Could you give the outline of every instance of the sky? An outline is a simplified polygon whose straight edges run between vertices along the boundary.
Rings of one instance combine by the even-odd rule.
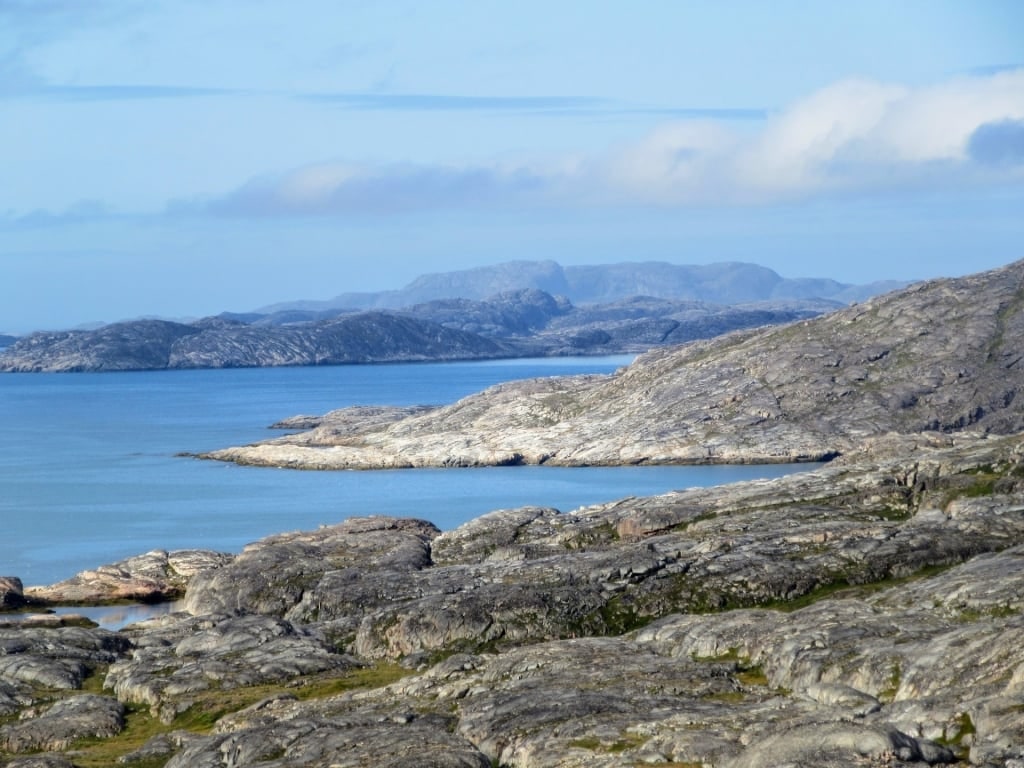
[[[190,318],[298,299],[327,299],[344,292],[399,288],[419,275],[524,259],[553,259],[565,265],[657,260],[685,265],[739,260],[768,266],[785,277],[827,277],[851,283],[961,275],[1024,259],[1024,4],[1016,0],[705,0],[516,0],[289,0],[0,0],[0,332],[20,333],[147,316]]]

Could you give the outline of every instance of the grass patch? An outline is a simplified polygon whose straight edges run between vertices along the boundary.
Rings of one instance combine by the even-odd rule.
[[[713,656],[704,656],[692,655],[691,658],[698,663],[728,663],[734,666],[733,676],[736,681],[745,686],[767,687],[770,683],[762,666],[758,664],[750,664],[748,658],[740,656],[738,647],[731,647],[726,652]],[[723,695],[730,696],[735,693],[737,694],[741,692],[728,692],[724,694],[711,694],[712,698]]]
[[[730,647],[728,650],[720,654],[712,656],[700,656],[696,654],[691,655],[692,660],[698,663],[716,663],[739,662],[740,658],[738,647]]]
[[[1015,616],[1020,614],[1020,610],[1008,605],[1002,605],[1000,606],[994,606],[983,609],[975,609],[969,608],[961,610],[957,617],[957,621],[964,623],[970,623],[986,619],[1001,618],[1005,618]]]
[[[868,513],[873,517],[892,522],[900,522],[908,520],[913,516],[913,509],[908,505],[888,504],[872,510]]]
[[[563,544],[566,549],[573,550],[585,550],[591,547],[605,545],[620,540],[618,529],[609,522],[603,522],[587,528],[576,533],[571,539],[567,539]]]
[[[760,665],[755,665],[747,666],[741,665],[734,676],[741,684],[748,686],[754,686],[767,687],[769,683],[768,677]]]
[[[169,732],[172,728],[163,724],[149,713],[148,707],[141,705],[126,705],[125,726],[121,733],[108,739],[85,739],[77,742],[72,746],[75,751],[74,764],[80,768],[107,768],[118,764],[120,757],[140,749],[145,743],[155,736]],[[170,756],[158,756],[142,761],[132,763],[133,768],[162,768]]]
[[[199,734],[208,733],[220,718],[277,694],[288,693],[303,701],[329,697],[351,690],[380,688],[412,673],[396,664],[385,663],[347,671],[338,677],[314,676],[307,679],[300,678],[281,683],[226,690],[209,691],[198,694],[193,705],[167,725],[154,716],[146,705],[132,704],[126,705],[125,728],[121,733],[108,739],[84,739],[74,744],[74,762],[77,768],[108,768],[119,763],[120,758],[138,750],[153,737],[175,730],[185,730]],[[131,763],[132,768],[162,768],[170,756],[155,756],[150,759]],[[87,679],[90,689],[95,688],[98,679],[100,687],[95,692],[102,692],[103,670],[97,670]]]
[[[947,728],[943,737],[937,739],[938,743],[950,748],[959,759],[966,762],[969,756],[969,746],[963,743],[965,739],[977,733],[976,728],[971,717],[968,713],[962,712],[955,717],[951,726]]]
[[[741,691],[736,690],[732,691],[720,691],[712,692],[702,696],[701,699],[705,701],[710,701],[729,704],[737,704],[746,700],[746,695]]]
[[[651,622],[656,616],[641,613],[641,606],[626,603],[621,596],[615,596],[603,604],[567,624],[565,630],[565,636],[573,637],[590,636],[619,636],[643,627]]]
[[[893,702],[897,693],[901,683],[902,673],[901,666],[898,660],[894,660],[892,663],[889,676],[886,687],[879,692],[878,699],[884,703],[889,703]]]
[[[84,678],[79,692],[100,695],[105,695],[104,683],[108,669],[108,665],[100,665],[90,669],[89,674]]]
[[[826,598],[849,597],[861,597],[869,593],[872,585],[856,586],[851,584],[846,580],[841,578],[832,582],[820,584],[810,591],[795,598],[772,600],[759,607],[784,612],[791,612],[811,605]]]
[[[861,583],[851,581],[845,576],[839,576],[833,581],[822,584],[801,596],[787,600],[772,600],[757,607],[784,612],[791,612],[811,605],[821,600],[829,598],[838,599],[864,598],[881,591],[938,575],[960,564],[960,561],[954,563],[926,566],[911,574],[899,577],[889,577]]]
[[[968,498],[974,498],[985,497],[993,495],[998,477],[991,476],[980,478],[964,489],[962,495]]]
[[[615,597],[597,610],[609,634],[614,635],[621,635],[647,625],[651,620],[651,616],[641,616],[635,607],[624,605],[620,597]]]
[[[683,531],[693,526],[705,521],[714,519],[718,517],[718,512],[710,511],[698,514],[690,518],[670,526],[667,530],[672,531]]]
[[[585,737],[571,741],[568,746],[596,752],[618,754],[642,745],[647,740],[642,737],[632,734],[622,734],[615,741],[607,742],[595,737]]]
[[[288,690],[301,700],[306,700],[330,697],[347,691],[361,689],[374,689],[384,687],[414,673],[412,671],[394,663],[380,663],[375,665],[354,669],[340,677],[330,678],[315,682],[311,682],[295,688],[289,686]]]

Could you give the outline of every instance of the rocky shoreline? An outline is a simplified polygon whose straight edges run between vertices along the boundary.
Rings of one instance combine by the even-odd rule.
[[[608,502],[567,512],[541,507],[497,510],[448,532],[414,518],[363,517],[262,539],[234,556],[208,552],[153,552],[90,571],[50,588],[26,588],[14,577],[0,580],[3,606],[183,596],[184,609],[113,632],[71,621],[0,622],[0,764],[7,768],[89,768],[119,764],[147,768],[307,768],[329,766],[568,768],[649,765],[713,768],[965,765],[1024,768],[1024,345],[1024,261],[982,275],[928,283],[817,319],[651,353],[613,376],[539,380],[502,385],[448,407],[432,409],[363,408],[285,422],[309,431],[208,458],[309,468],[796,460],[835,457],[824,467],[778,478]]]
[[[133,581],[166,595],[173,579],[185,578],[185,610],[112,632],[96,628],[0,625],[0,750],[10,766],[50,765],[218,766],[411,765],[424,766],[685,766],[1024,765],[1024,435],[932,434],[875,438],[821,469],[780,478],[612,502],[563,514],[545,507],[497,511],[447,533],[414,519],[363,518],[260,540],[237,555],[151,553],[30,594],[37,602],[83,596],[90,582],[99,601]]]

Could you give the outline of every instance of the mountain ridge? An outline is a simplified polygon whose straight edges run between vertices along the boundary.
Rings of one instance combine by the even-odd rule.
[[[367,309],[397,308],[439,299],[457,298],[484,299],[504,291],[531,288],[566,297],[575,304],[610,302],[637,295],[674,299],[690,299],[722,304],[732,304],[784,299],[832,299],[845,304],[905,286],[900,281],[879,281],[863,285],[848,284],[825,278],[784,278],[769,268],[747,262],[721,262],[702,265],[680,265],[662,261],[626,262],[603,265],[563,266],[552,260],[518,260],[470,269],[421,275],[402,288],[375,292],[349,292],[324,301],[308,300],[275,303],[255,311],[265,314],[287,310]]]

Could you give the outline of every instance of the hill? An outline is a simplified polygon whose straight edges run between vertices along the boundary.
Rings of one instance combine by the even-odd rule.
[[[962,278],[931,281],[823,316],[782,326],[735,332],[709,340],[653,351],[611,377],[570,377],[503,384],[441,409],[383,425],[377,422],[361,431],[348,420],[344,439],[336,440],[327,420],[321,429],[259,445],[216,452],[211,457],[249,463],[294,466],[377,468],[381,467],[526,464],[605,465],[649,463],[765,462],[824,459],[847,450],[867,437],[886,433],[953,432],[967,428],[999,433],[1024,431],[1024,264],[1024,260],[1000,269]]]
[[[92,371],[320,365],[638,352],[657,346],[708,337],[729,330],[790,321],[835,306],[822,301],[779,305],[724,306],[695,302],[639,298],[580,310],[564,299],[533,289],[501,293],[486,301],[460,299],[431,301],[399,311],[330,312],[284,310],[271,314],[223,315],[187,324],[147,319],[109,325],[93,330],[36,333],[21,339],[0,354],[0,371]]]

